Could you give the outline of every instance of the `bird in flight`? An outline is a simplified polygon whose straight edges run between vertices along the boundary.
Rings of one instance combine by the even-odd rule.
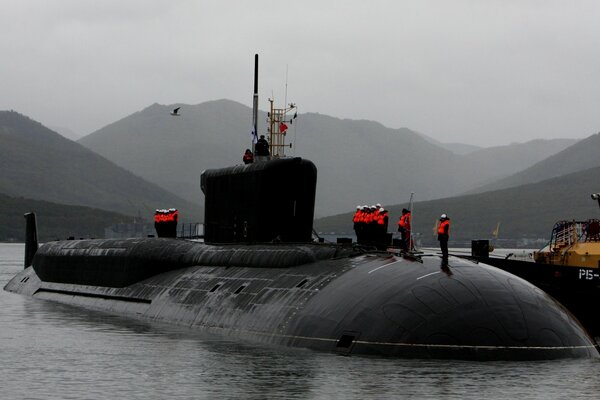
[[[178,107],[174,109],[173,110],[170,114],[170,115],[175,116],[181,116],[181,114],[179,114],[179,109],[182,107]]]

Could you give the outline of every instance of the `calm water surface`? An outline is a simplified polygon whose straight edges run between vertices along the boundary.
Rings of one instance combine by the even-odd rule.
[[[394,360],[358,357],[346,357],[298,349],[271,347],[206,335],[183,328],[146,323],[34,299],[2,291],[0,298],[0,397],[4,399],[332,399],[600,399],[600,360],[566,360],[546,362],[467,362],[412,360]],[[23,244],[0,244],[0,281],[1,287],[23,267]]]

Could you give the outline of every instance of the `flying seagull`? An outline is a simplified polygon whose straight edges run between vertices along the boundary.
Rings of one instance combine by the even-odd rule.
[[[179,109],[182,107],[178,107],[174,109],[170,114],[170,115],[175,116],[181,116],[181,114],[179,114]]]

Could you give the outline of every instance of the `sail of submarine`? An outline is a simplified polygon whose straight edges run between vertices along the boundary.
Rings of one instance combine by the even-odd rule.
[[[34,214],[28,214],[25,269],[7,283],[5,290],[39,299],[55,301],[140,319],[180,325],[246,340],[339,353],[392,357],[470,359],[477,360],[528,360],[582,357],[597,358],[599,354],[591,338],[568,311],[545,293],[522,279],[490,266],[452,257],[446,261],[437,255],[380,251],[355,244],[343,245],[313,242],[312,237],[317,170],[311,161],[297,157],[278,157],[226,168],[205,170],[200,179],[205,198],[205,243],[172,238],[151,238],[53,241],[37,247]],[[256,73],[258,60],[255,56],[255,100],[257,95]]]

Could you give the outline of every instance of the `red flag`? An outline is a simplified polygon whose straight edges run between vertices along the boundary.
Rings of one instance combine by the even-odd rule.
[[[281,122],[279,126],[279,129],[281,133],[285,134],[286,130],[287,132],[288,127],[285,123]]]

